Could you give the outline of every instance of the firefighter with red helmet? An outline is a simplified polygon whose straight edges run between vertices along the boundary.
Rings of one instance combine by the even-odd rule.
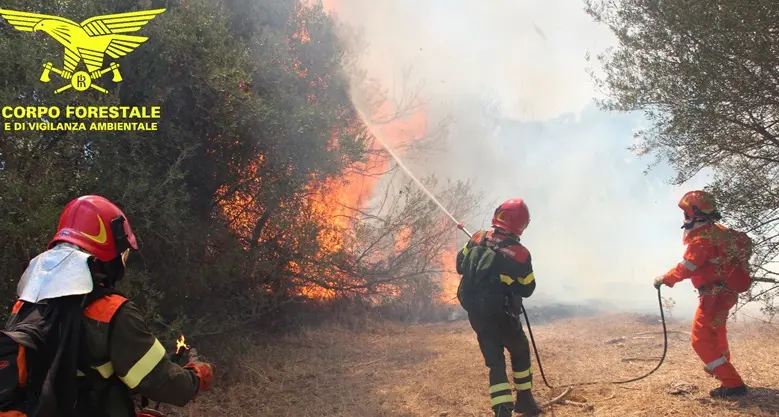
[[[150,332],[139,309],[129,300],[112,289],[123,276],[130,250],[138,250],[138,244],[127,217],[115,204],[100,196],[86,195],[71,201],[62,212],[57,229],[47,250],[32,260],[23,275],[17,288],[18,300],[14,306],[7,328],[15,323],[25,322],[41,331],[72,354],[38,355],[27,359],[41,362],[29,365],[31,392],[36,393],[35,404],[28,404],[27,413],[38,416],[71,415],[98,417],[128,417],[137,415],[131,395],[138,394],[151,400],[182,406],[195,398],[199,391],[209,388],[213,380],[214,366],[195,360],[182,367],[172,362],[159,340]],[[58,310],[57,323],[45,323],[56,316],[39,313],[66,305],[63,300],[76,300],[72,331],[62,331],[67,314]],[[43,375],[35,375],[39,370]]]
[[[714,196],[706,191],[696,190],[685,194],[678,203],[684,214],[683,233],[683,242],[686,246],[682,261],[664,275],[655,279],[654,286],[659,289],[662,284],[672,287],[677,283],[689,278],[699,293],[699,303],[694,317],[691,335],[691,346],[705,364],[704,370],[721,381],[721,386],[709,392],[712,397],[726,397],[746,394],[747,388],[738,372],[730,361],[731,357],[727,339],[726,323],[730,310],[737,302],[739,293],[748,290],[751,284],[749,268],[752,246],[751,240],[745,233],[730,229],[717,222],[722,219]]]
[[[519,321],[522,299],[532,296],[536,285],[529,251],[520,242],[520,237],[529,224],[530,219],[528,207],[522,199],[513,198],[505,201],[495,210],[492,220],[493,231],[480,231],[474,234],[457,256],[457,272],[463,276],[457,296],[468,313],[469,321],[475,333],[489,373],[489,392],[493,411],[497,417],[510,417],[513,411],[526,416],[535,416],[542,413],[532,394],[532,375],[529,345]],[[467,291],[476,292],[478,286],[468,286],[466,282],[470,277],[470,271],[475,271],[484,270],[484,275],[490,282],[494,282],[494,294],[480,297],[490,301],[467,303]],[[508,350],[513,373],[512,384],[507,377],[504,349]],[[481,247],[489,247],[494,255],[488,257],[472,254]],[[517,390],[516,403],[512,391]],[[489,259],[489,265],[485,265],[485,259]],[[467,308],[468,305],[483,306]]]

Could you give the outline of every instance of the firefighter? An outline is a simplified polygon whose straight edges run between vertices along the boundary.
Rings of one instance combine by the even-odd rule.
[[[123,277],[129,252],[138,249],[136,238],[124,213],[110,201],[100,196],[86,195],[71,201],[62,212],[56,232],[49,244],[49,249],[32,260],[17,288],[19,299],[14,306],[9,324],[30,319],[42,305],[56,306],[58,301],[80,296],[76,311],[80,329],[73,343],[79,353],[73,355],[73,373],[54,377],[60,384],[48,393],[57,399],[45,398],[47,390],[44,384],[38,403],[58,404],[63,409],[60,414],[94,417],[133,417],[137,414],[131,395],[138,394],[148,399],[183,407],[201,391],[209,388],[213,382],[214,366],[200,361],[189,362],[183,367],[173,363],[160,342],[149,330],[139,309],[130,301],[113,290],[114,285]],[[57,368],[68,369],[67,363],[50,362],[44,365],[44,375]],[[61,415],[39,411],[45,406],[37,405],[38,411],[33,415]],[[54,361],[67,361],[67,355],[57,355]],[[32,322],[40,328],[53,327],[40,325],[43,318]],[[65,398],[72,387],[75,398]],[[41,366],[27,365],[33,373]],[[65,335],[60,334],[60,342],[64,343]]]
[[[729,229],[718,222],[721,218],[714,197],[708,192],[697,190],[686,193],[677,204],[684,212],[683,242],[686,246],[682,261],[664,275],[656,278],[654,284],[656,289],[663,285],[673,287],[676,283],[689,278],[699,293],[699,303],[693,320],[691,343],[694,350],[704,363],[704,371],[721,381],[721,386],[709,392],[712,397],[728,397],[746,394],[747,388],[731,361],[727,338],[726,322],[731,308],[737,303],[739,293],[748,290],[751,282],[749,274],[749,259],[751,255],[751,239],[744,233]]]
[[[495,291],[500,295],[492,299],[491,304],[501,303],[493,313],[479,313],[475,308],[466,308],[471,326],[475,332],[486,365],[489,369],[489,392],[494,413],[497,417],[512,416],[512,410],[526,416],[536,416],[542,413],[532,394],[532,375],[529,344],[519,321],[522,299],[531,296],[536,286],[529,252],[519,241],[530,220],[528,208],[522,199],[508,199],[495,210],[492,220],[493,230],[476,232],[457,256],[457,272],[463,276],[458,294],[459,298],[469,269],[473,266],[466,263],[483,263],[472,259],[467,253],[480,245],[486,245],[495,251],[494,260],[488,268],[491,282],[495,282]],[[504,349],[508,349],[513,373],[513,387],[517,392],[516,403],[506,373]]]

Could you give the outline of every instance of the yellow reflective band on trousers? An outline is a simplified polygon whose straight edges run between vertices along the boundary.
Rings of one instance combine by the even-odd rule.
[[[491,386],[489,389],[489,393],[492,394],[496,392],[508,390],[511,390],[511,385],[508,383],[501,383]]]
[[[500,274],[500,278],[501,282],[505,284],[510,285],[514,282],[514,279],[513,278],[509,276],[504,274]]]
[[[523,378],[529,377],[531,374],[531,369],[528,369],[524,371],[514,372],[514,378],[518,379]]]
[[[155,341],[151,348],[145,353],[143,357],[134,364],[126,375],[119,378],[131,389],[136,388],[140,383],[154,368],[165,356],[166,352],[164,347],[156,338]]]
[[[103,378],[107,379],[111,377],[114,373],[114,370],[113,365],[110,361],[102,365],[94,367],[94,365],[92,368],[98,371]]]
[[[521,371],[515,371],[513,374],[514,384],[514,388],[518,391],[523,391],[532,389],[532,371],[529,367],[528,369]]]
[[[492,398],[491,403],[492,406],[494,406],[505,403],[513,403],[514,399],[512,394],[508,394],[510,395],[504,395]]]
[[[513,403],[514,400],[513,395],[511,392],[512,386],[507,382],[495,384],[489,387],[489,392],[491,396],[491,403],[493,407],[500,404],[507,403]],[[496,393],[499,394],[503,393],[503,395],[499,395],[495,396]]]

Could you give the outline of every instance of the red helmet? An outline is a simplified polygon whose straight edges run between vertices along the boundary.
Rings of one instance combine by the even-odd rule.
[[[692,225],[697,220],[720,220],[721,216],[718,210],[716,200],[712,194],[701,190],[695,190],[686,193],[680,200],[678,205],[683,211],[686,219],[685,224]]]
[[[505,201],[495,210],[492,221],[492,226],[503,229],[517,236],[521,235],[527,227],[530,221],[530,217],[528,207],[522,199],[514,198]]]
[[[114,204],[105,198],[94,195],[86,195],[73,200],[67,204],[62,213],[58,224],[57,231],[49,244],[49,248],[53,247],[56,242],[68,242],[76,245],[103,261],[108,262],[114,259],[128,249],[138,250],[138,246],[133,232],[123,212]]]

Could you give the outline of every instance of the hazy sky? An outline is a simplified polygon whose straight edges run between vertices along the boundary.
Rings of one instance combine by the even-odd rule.
[[[585,53],[598,54],[615,41],[609,32],[586,16],[581,0],[488,1],[462,0],[338,0],[335,13],[343,22],[360,28],[369,46],[363,64],[368,73],[388,86],[397,85],[403,70],[410,67],[414,81],[424,81],[424,93],[432,119],[448,114],[454,121],[444,147],[423,159],[406,155],[409,164],[420,177],[432,173],[445,177],[476,179],[492,201],[522,196],[530,207],[532,221],[522,240],[532,253],[538,285],[534,302],[557,300],[567,302],[598,300],[628,310],[657,309],[652,280],[682,259],[681,213],[676,204],[683,193],[703,184],[703,178],[677,189],[666,184],[673,172],[664,165],[644,176],[643,171],[652,158],[639,159],[628,151],[634,130],[646,123],[641,115],[607,113],[596,109],[592,99],[597,95],[586,69]],[[689,281],[664,292],[676,300],[678,314],[690,315],[698,300]],[[480,102],[488,98],[495,102],[496,113],[486,118]],[[488,218],[468,224],[472,229],[488,225]]]

